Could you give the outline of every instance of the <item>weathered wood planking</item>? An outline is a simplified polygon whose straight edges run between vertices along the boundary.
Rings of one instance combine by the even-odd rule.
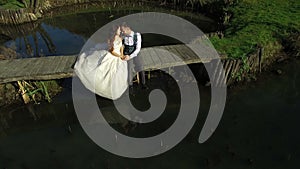
[[[77,56],[73,55],[74,56],[60,56],[50,57],[30,58],[22,59],[8,60],[0,61],[0,83],[4,83],[16,81],[21,80],[42,80],[57,79],[71,77],[73,74],[72,64],[76,61]]]
[[[0,61],[0,83],[5,83],[22,80],[45,80],[67,78],[73,76],[73,71],[72,67],[76,60],[77,56],[73,55],[71,56],[56,56],[35,58],[31,58],[10,60],[4,60]],[[143,48],[138,56],[141,57],[142,62],[144,70],[153,70],[188,64],[203,62],[201,63],[209,62],[213,59],[208,56],[201,56],[201,60],[192,50],[198,51],[197,46],[189,45],[190,46],[182,45],[156,46],[158,47]],[[206,55],[205,51],[203,55]],[[193,50],[189,49],[192,48]]]

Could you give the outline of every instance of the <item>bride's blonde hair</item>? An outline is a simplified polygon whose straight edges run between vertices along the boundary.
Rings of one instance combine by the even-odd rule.
[[[115,40],[115,36],[117,35],[117,30],[121,27],[118,25],[114,25],[112,28],[112,32],[110,32],[110,35],[108,41],[108,47],[109,51],[112,51],[113,49],[113,44]]]

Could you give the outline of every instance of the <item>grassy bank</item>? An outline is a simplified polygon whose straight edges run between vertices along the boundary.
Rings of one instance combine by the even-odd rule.
[[[258,0],[243,0],[226,9],[232,14],[232,16],[230,21],[226,27],[224,34],[224,38],[212,37],[211,40],[217,50],[233,58],[243,58],[248,54],[255,51],[257,46],[262,46],[265,48],[264,59],[271,56],[282,47],[282,41],[288,37],[292,32],[300,32],[300,13],[299,9],[300,5],[300,1],[296,0],[266,0],[262,1]]]

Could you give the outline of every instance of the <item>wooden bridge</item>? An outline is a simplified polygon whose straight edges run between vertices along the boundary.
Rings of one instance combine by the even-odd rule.
[[[17,81],[22,80],[46,80],[66,78],[73,76],[73,69],[72,67],[76,61],[77,56],[73,55],[69,56],[54,56],[34,58],[19,59],[9,60],[4,60],[0,61],[0,83],[5,83]],[[155,47],[143,48],[140,53],[141,60],[145,70],[152,70],[177,66],[194,63],[201,63],[209,62],[213,59],[210,56],[204,57],[201,59],[192,51],[197,49],[197,47],[188,46],[180,44],[180,45],[159,46]]]

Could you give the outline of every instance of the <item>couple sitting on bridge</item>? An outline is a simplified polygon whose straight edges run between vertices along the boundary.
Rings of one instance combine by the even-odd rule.
[[[132,70],[135,64],[135,71],[137,72],[141,71],[142,86],[145,87],[145,74],[143,70],[142,72],[142,67],[140,59],[138,56],[141,48],[141,41],[142,41],[140,33],[133,32],[130,27],[125,24],[121,25],[114,28],[112,37],[108,40],[108,50],[101,50],[89,51],[88,56],[86,51],[79,56],[74,68],[77,75],[86,88],[95,93],[103,97],[109,98],[114,100],[119,98],[126,90],[129,84],[129,92],[132,93],[132,83],[133,75]]]

